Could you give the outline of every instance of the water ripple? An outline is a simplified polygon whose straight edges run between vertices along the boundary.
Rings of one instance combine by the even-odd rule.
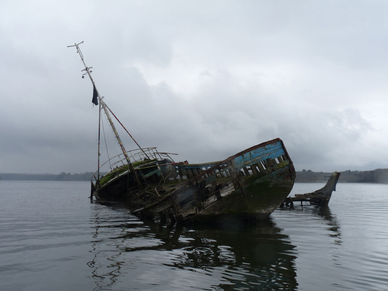
[[[388,185],[339,184],[328,209],[317,209],[313,207],[298,207],[294,210],[276,210],[269,220],[252,225],[243,225],[241,221],[230,219],[221,223],[222,227],[198,226],[194,228],[180,227],[170,228],[153,223],[140,221],[125,209],[88,203],[89,183],[67,182],[0,182],[1,195],[0,212],[0,290],[44,290],[48,289],[70,290],[202,290],[385,290],[388,283],[388,205],[386,198]],[[317,188],[321,185],[296,184],[295,191],[302,193]]]

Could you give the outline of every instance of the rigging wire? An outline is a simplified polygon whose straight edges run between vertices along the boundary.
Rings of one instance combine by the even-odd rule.
[[[105,146],[107,156],[109,163],[110,169],[113,170],[112,164],[111,163],[111,159],[109,155],[108,147],[107,143],[107,139],[105,135],[104,122],[104,120],[102,120],[101,124],[102,126],[103,138]]]
[[[104,105],[114,117],[121,126],[129,136],[139,148],[143,153],[146,158],[149,159],[150,159],[146,152],[144,150],[139,144],[136,140],[127,129],[118,118],[115,114],[110,108],[109,106],[104,103]]]

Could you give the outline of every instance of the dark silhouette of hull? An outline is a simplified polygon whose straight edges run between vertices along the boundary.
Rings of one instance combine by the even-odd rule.
[[[166,159],[160,160],[145,161],[135,168],[135,174],[128,169],[113,177],[102,185],[97,182],[93,184],[93,194],[99,202],[106,203],[118,202],[124,204],[136,215],[147,217],[158,217],[162,220],[169,221],[187,221],[205,217],[235,214],[250,215],[261,218],[267,216],[276,209],[289,193],[293,186],[295,178],[295,169],[281,139],[275,139],[247,149],[222,161],[200,164],[189,164],[185,162],[176,163]]]
[[[294,202],[302,202],[300,203],[307,202],[312,205],[321,206],[327,206],[331,198],[332,192],[336,190],[336,185],[338,181],[340,176],[340,172],[334,172],[330,177],[327,182],[325,186],[313,192],[302,194],[295,194],[295,196],[286,198],[281,205],[281,207],[287,207],[294,208]]]

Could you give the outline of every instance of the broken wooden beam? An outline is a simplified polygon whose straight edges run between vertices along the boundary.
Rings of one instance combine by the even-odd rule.
[[[303,205],[303,202],[309,202],[310,205],[323,206],[327,206],[330,200],[333,191],[336,191],[336,185],[338,181],[340,174],[339,172],[334,172],[330,177],[327,182],[325,186],[313,192],[302,194],[296,194],[292,197],[288,197],[281,203],[280,208],[294,208],[294,202],[301,202],[301,205]]]

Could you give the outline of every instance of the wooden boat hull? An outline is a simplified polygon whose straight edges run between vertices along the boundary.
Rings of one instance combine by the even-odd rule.
[[[195,186],[187,187],[177,192],[175,196],[175,207],[178,211],[180,220],[185,221],[201,219],[207,216],[211,217],[215,216],[234,215],[248,216],[258,218],[264,218],[271,214],[280,204],[292,189],[294,180],[289,167],[285,167],[264,177],[260,177],[256,175],[240,180],[240,184],[232,183],[226,184],[220,191],[220,195],[213,195],[201,203],[198,203],[194,193],[200,193],[201,189]],[[192,198],[182,201],[182,197],[188,197]]]
[[[199,212],[200,215],[225,214],[250,214],[265,217],[275,210],[283,200],[285,193],[289,193],[293,186],[293,180],[289,178],[289,169],[283,169],[264,178],[258,177],[254,177],[245,183],[243,184],[243,188],[236,191],[227,196],[221,198],[221,199]]]
[[[115,178],[103,187],[95,187],[94,196],[101,202],[123,202],[135,215],[150,217],[169,217],[174,220],[187,221],[207,216],[230,215],[249,215],[261,218],[267,216],[277,208],[290,192],[293,186],[295,178],[295,170],[281,139],[276,139],[255,146],[230,157],[223,161],[201,164],[175,163],[163,164],[155,162],[153,168],[148,166],[146,175],[143,168],[137,168],[137,174],[141,179],[143,186],[139,187],[135,184],[134,174],[128,171]]]
[[[295,194],[294,197],[289,197],[284,200],[281,204],[281,208],[287,207],[290,208],[294,208],[294,202],[300,202],[303,206],[303,202],[307,202],[311,205],[327,207],[331,197],[333,191],[336,191],[336,186],[338,182],[340,176],[340,172],[334,172],[329,178],[325,186],[313,192],[302,194]]]

